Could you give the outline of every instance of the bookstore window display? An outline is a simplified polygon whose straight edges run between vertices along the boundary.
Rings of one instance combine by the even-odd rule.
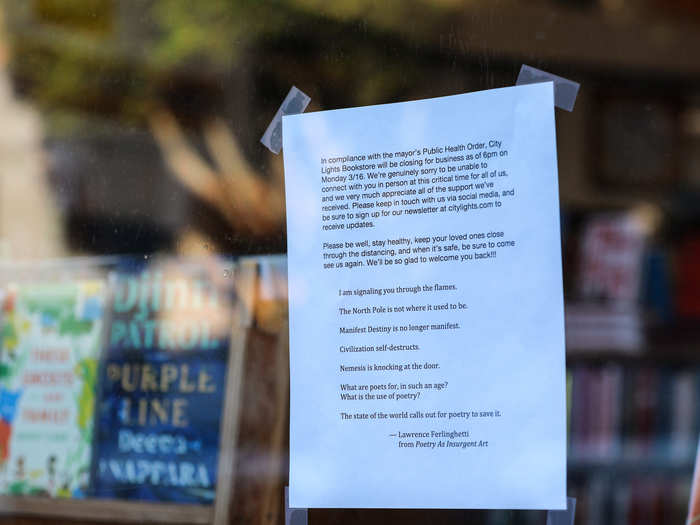
[[[284,149],[276,156],[259,141],[292,84],[312,99],[306,112],[416,100],[513,86],[524,63],[581,83],[573,112],[555,111],[566,331],[567,495],[576,498],[576,524],[683,523],[687,519],[700,426],[700,275],[700,60],[691,51],[700,47],[700,10],[690,1],[539,0],[535,2],[390,2],[382,4],[300,1],[251,4],[213,0],[196,4],[158,0],[141,4],[115,0],[0,2],[0,439],[0,511],[7,523],[71,523],[77,519],[193,523],[283,523],[289,472],[289,370]],[[546,523],[545,510],[309,509],[309,523]],[[403,131],[418,138],[420,126]]]

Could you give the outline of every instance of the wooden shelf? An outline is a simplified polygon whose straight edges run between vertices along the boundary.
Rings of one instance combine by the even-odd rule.
[[[608,471],[614,474],[632,474],[652,472],[657,473],[670,473],[687,474],[692,473],[694,466],[694,462],[690,461],[677,461],[667,458],[646,458],[634,459],[622,458],[600,459],[570,459],[568,459],[567,468],[570,472],[581,473]]]
[[[623,363],[658,364],[700,364],[700,325],[700,321],[689,321],[651,328],[647,330],[647,343],[637,351],[626,351],[614,349],[592,350],[567,350],[566,357],[568,363],[581,363],[589,362],[593,364],[614,361]]]
[[[0,514],[9,515],[42,516],[49,516],[55,518],[87,519],[99,521],[113,521],[143,523],[150,523],[154,521],[152,516],[158,516],[157,522],[163,523],[194,524],[203,524],[212,523],[214,510],[212,506],[180,504],[168,504],[89,499],[61,499],[25,496],[4,496],[0,497]]]

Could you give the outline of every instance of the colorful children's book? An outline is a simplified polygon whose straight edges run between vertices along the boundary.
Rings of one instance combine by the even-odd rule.
[[[98,359],[102,333],[105,285],[99,279],[79,282],[44,284],[19,284],[8,287],[0,298],[2,313],[0,317],[0,493],[15,495],[38,495],[67,498],[84,496],[89,484]]]

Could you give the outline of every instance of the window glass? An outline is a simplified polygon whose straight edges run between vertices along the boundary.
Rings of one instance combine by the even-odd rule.
[[[691,0],[487,0],[335,1],[27,0],[0,2],[0,466],[0,511],[30,522],[106,518],[118,523],[146,518],[164,522],[283,523],[289,462],[289,375],[284,152],[276,156],[259,141],[292,85],[311,97],[307,112],[415,100],[514,85],[523,63],[581,83],[573,112],[556,109],[556,119],[567,349],[568,495],[577,498],[577,524],[683,523],[687,516],[700,424],[700,92],[700,7]],[[545,523],[545,511],[311,509],[309,523]]]

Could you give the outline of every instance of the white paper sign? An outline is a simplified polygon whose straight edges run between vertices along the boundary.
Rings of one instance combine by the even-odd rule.
[[[565,354],[555,126],[552,82],[418,101],[283,117],[287,208],[291,357],[290,506],[298,508],[487,508],[566,509],[565,390]]]

